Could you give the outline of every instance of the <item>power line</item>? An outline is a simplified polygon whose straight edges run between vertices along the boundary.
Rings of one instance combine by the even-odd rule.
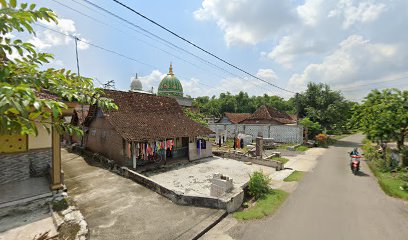
[[[403,76],[398,78],[387,80],[373,81],[369,83],[364,83],[356,85],[352,86],[354,87],[337,88],[336,90],[340,90],[345,92],[350,91],[355,91],[356,86],[357,87],[368,86],[374,84],[383,83],[387,83],[393,81],[397,81],[403,79],[408,78],[408,76]]]
[[[165,39],[147,30],[134,23],[129,21],[106,9],[88,0],[82,0],[86,3],[117,18],[138,29],[146,33],[142,35],[149,37],[152,36],[157,39],[167,44],[192,56],[197,58],[201,61],[208,65],[209,65],[229,74],[249,82],[248,79],[246,79],[223,68],[195,54],[190,52]],[[263,80],[258,77],[251,75],[256,79],[260,80],[265,83],[266,83],[271,86],[279,88],[275,85],[267,81]],[[259,87],[266,91],[268,91],[260,86],[255,84],[256,87]],[[289,91],[288,92],[294,93],[296,92]],[[145,35],[147,34],[151,36],[149,36]],[[253,84],[252,82],[249,83]],[[74,1],[76,0],[71,0]]]
[[[56,3],[73,11],[96,22],[105,26],[107,26],[118,31],[122,33],[127,34],[127,33],[116,27],[112,25],[90,16],[80,11],[69,6],[59,2],[55,0]],[[176,55],[168,51],[154,45],[148,42],[133,36],[135,39],[151,47],[159,50],[169,55],[189,64],[203,71],[208,71],[195,64]],[[140,32],[133,28],[129,28],[129,29],[137,32],[137,33],[141,33]],[[212,73],[220,77],[224,78],[224,76],[219,75],[215,73]],[[81,3],[82,6],[87,7],[89,7],[82,4]],[[73,1],[79,4],[79,3],[74,0],[71,1]]]
[[[70,37],[84,43],[104,51],[114,54],[129,60],[148,66],[154,69],[157,69],[158,67],[152,65],[147,63],[145,63],[133,58],[117,52],[106,48],[96,44],[88,42],[73,35],[62,32],[42,25],[41,24],[33,23],[36,25],[43,28],[54,32],[65,36]],[[215,88],[214,86],[210,86],[210,85],[199,82],[197,83],[211,88]],[[96,78],[94,79],[97,81],[103,86],[104,84]]]
[[[223,59],[203,48],[176,33],[153,20],[149,18],[132,8],[121,2],[117,0],[112,0],[116,3],[136,14],[147,20],[157,26],[168,32],[178,38],[182,40],[192,46],[213,57],[235,69],[248,75],[258,80],[268,84],[281,90],[295,94],[296,92],[291,91],[280,87],[267,81],[262,79],[235,65]]]

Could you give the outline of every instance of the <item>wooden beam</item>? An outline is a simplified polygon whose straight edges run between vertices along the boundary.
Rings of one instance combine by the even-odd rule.
[[[51,184],[51,189],[54,190],[59,190],[63,188],[63,185],[61,175],[61,152],[60,139],[60,135],[54,126],[52,128],[52,162],[51,175],[51,179],[52,183]]]

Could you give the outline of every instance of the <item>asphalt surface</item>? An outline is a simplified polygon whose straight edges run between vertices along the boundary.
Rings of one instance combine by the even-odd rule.
[[[250,222],[244,225],[239,236],[233,236],[242,239],[305,240],[318,240],[323,239],[338,240],[403,240],[408,239],[408,203],[386,196],[381,189],[364,161],[361,165],[361,172],[357,177],[351,173],[348,162],[347,152],[360,143],[363,137],[362,135],[354,135],[340,141],[319,158],[317,166],[312,172],[307,174],[296,190],[287,200],[275,215],[263,220]]]

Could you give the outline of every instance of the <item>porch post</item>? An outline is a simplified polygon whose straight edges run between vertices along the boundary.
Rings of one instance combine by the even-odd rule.
[[[52,181],[51,185],[51,189],[54,190],[58,190],[63,188],[63,186],[61,176],[61,156],[60,139],[60,135],[56,129],[55,126],[52,126],[52,160],[51,177],[51,181]]]
[[[164,155],[164,161],[166,165],[167,153],[167,142],[166,138],[164,142],[166,142],[164,144],[165,148]]]
[[[137,150],[135,142],[132,142],[132,156],[133,164],[133,168],[136,169],[136,153],[138,152],[138,148]]]

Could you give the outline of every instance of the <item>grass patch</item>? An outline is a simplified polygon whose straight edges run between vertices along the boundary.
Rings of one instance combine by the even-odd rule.
[[[289,144],[291,143],[287,144],[281,144],[277,146],[276,145],[276,149],[286,149],[291,146],[293,146],[293,144]]]
[[[238,219],[239,220],[244,220],[259,219],[271,214],[277,210],[279,206],[283,203],[289,194],[287,192],[280,190],[272,190],[263,198],[258,200],[255,205],[249,208],[242,211],[239,211],[233,214],[234,218]]]
[[[300,151],[303,152],[309,149],[309,147],[302,145],[299,146],[295,148],[296,151]]]
[[[53,201],[52,204],[52,209],[57,212],[67,209],[69,206],[67,201],[64,197],[64,199],[57,201]]]
[[[299,181],[304,177],[305,173],[306,172],[300,171],[294,170],[296,171],[292,172],[289,176],[284,179],[285,182]]]
[[[282,157],[272,157],[267,159],[271,160],[278,161],[284,164],[288,162],[289,160],[289,159]]]
[[[386,194],[390,196],[408,200],[408,191],[404,190],[403,191],[400,187],[407,183],[401,178],[403,173],[399,172],[395,173],[389,172],[381,172],[376,166],[374,162],[370,161],[368,164],[370,168],[376,177],[380,186]]]

